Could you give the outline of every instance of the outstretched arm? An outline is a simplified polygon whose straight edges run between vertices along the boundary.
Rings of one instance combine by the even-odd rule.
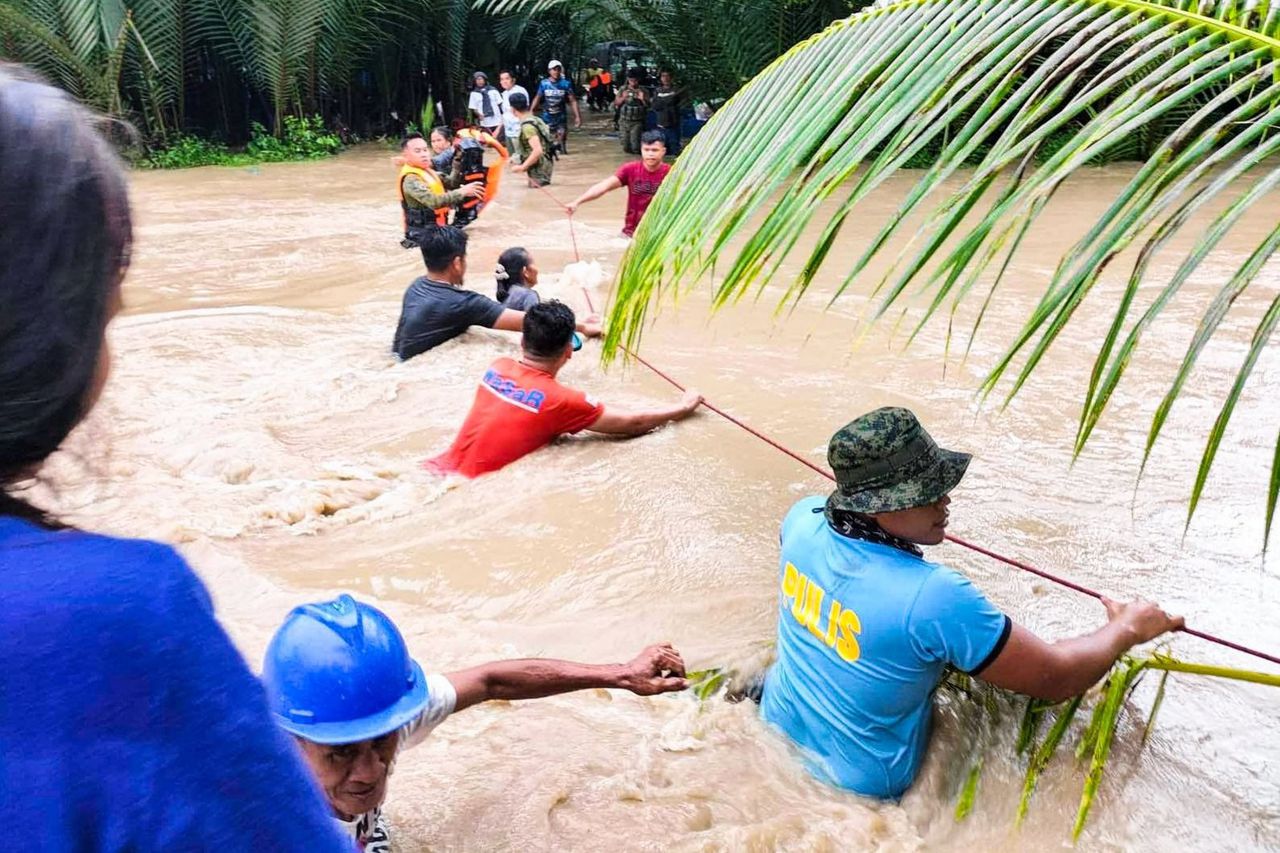
[[[693,413],[703,400],[702,396],[694,391],[686,391],[679,404],[671,407],[640,411],[617,410],[611,407],[606,407],[605,411],[594,423],[587,427],[589,431],[603,434],[620,435],[632,437],[642,435],[667,423],[683,419]]]
[[[490,700],[520,700],[538,698],[592,688],[615,688],[628,690],[639,695],[652,695],[687,688],[683,659],[670,643],[648,646],[629,663],[596,665],[549,659],[532,659],[497,661],[445,675],[457,692],[456,711]]]
[[[1107,624],[1090,634],[1051,643],[1046,642],[1024,627],[1014,624],[1007,643],[996,659],[978,674],[981,679],[997,686],[1049,701],[1061,701],[1081,694],[1102,678],[1121,655],[1136,645],[1183,626],[1182,617],[1171,617],[1151,602],[1139,601],[1124,604],[1103,598],[1109,618]]]
[[[581,204],[598,198],[608,192],[623,187],[622,183],[615,174],[603,179],[590,187],[576,199],[565,206],[572,215]]]

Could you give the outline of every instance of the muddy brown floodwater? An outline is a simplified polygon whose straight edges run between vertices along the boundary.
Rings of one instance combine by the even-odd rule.
[[[518,348],[514,336],[478,330],[403,365],[388,353],[403,289],[422,267],[418,254],[400,249],[390,150],[370,144],[324,162],[134,174],[139,243],[126,287],[127,310],[110,331],[117,366],[103,403],[50,472],[80,524],[176,543],[210,586],[223,619],[256,669],[267,638],[291,606],[348,590],[389,610],[427,670],[450,670],[500,656],[545,655],[599,661],[626,659],[650,641],[673,640],[694,667],[758,658],[775,633],[777,524],[795,499],[828,490],[827,482],[709,413],[634,441],[568,440],[473,483],[441,483],[419,470],[419,460],[448,443],[488,362]],[[1206,425],[1280,276],[1274,262],[1239,306],[1179,405],[1137,491],[1134,478],[1149,419],[1208,296],[1273,224],[1273,199],[1243,223],[1182,299],[1154,326],[1092,444],[1073,466],[1068,450],[1103,315],[1089,304],[1040,372],[1006,410],[977,403],[973,392],[1066,247],[1131,171],[1122,165],[1084,173],[1057,195],[966,362],[944,359],[944,326],[932,326],[905,352],[889,323],[855,346],[863,298],[851,294],[826,312],[821,292],[781,319],[772,314],[777,288],[711,318],[699,292],[665,308],[642,343],[647,356],[754,425],[820,462],[830,432],[859,413],[887,403],[912,406],[936,438],[977,456],[951,507],[953,531],[1120,597],[1148,595],[1203,629],[1274,650],[1280,647],[1280,558],[1261,556],[1263,507],[1280,394],[1280,347],[1265,354],[1227,435],[1200,512],[1183,538],[1185,506]],[[750,706],[596,691],[535,702],[495,703],[460,714],[399,760],[387,808],[402,850],[1034,850],[1067,848],[1083,774],[1063,755],[1047,769],[1021,832],[1011,830],[1023,770],[1012,749],[1013,720],[989,743],[971,744],[959,709],[944,710],[922,779],[900,804],[877,804],[816,784]],[[1280,850],[1280,695],[1272,688],[1175,676],[1151,741],[1140,751],[1141,721],[1155,685],[1140,687],[1080,845],[1083,850]],[[501,249],[522,244],[534,253],[549,293],[583,301],[560,273],[574,257],[565,219],[550,199],[508,177],[498,202],[471,231],[469,287],[492,293],[492,268]],[[1099,605],[947,544],[932,554],[964,571],[1016,619],[1053,638],[1101,624]],[[610,402],[673,400],[676,392],[639,366],[601,369],[594,341],[568,366],[564,379]],[[576,222],[579,248],[611,278],[623,251],[621,193],[584,207]],[[615,140],[583,134],[557,169],[554,193],[567,200],[622,161]],[[903,176],[871,198],[842,240],[847,255],[868,238],[909,185]],[[961,825],[952,820],[954,796],[975,753],[986,760],[975,812]],[[1257,668],[1249,659],[1183,636],[1172,649],[1190,660]],[[1182,257],[1170,251],[1152,275],[1158,283]]]

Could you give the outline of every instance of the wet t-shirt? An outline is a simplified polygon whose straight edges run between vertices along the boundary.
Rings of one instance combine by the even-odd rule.
[[[615,174],[617,178],[628,190],[628,195],[623,234],[629,237],[633,235],[650,203],[662,182],[670,170],[670,165],[664,162],[652,171],[646,169],[643,161],[632,161],[621,166]]]
[[[553,119],[563,120],[566,102],[573,92],[573,86],[566,78],[562,77],[558,81],[554,81],[549,78],[542,78],[537,91],[542,97],[542,109],[545,117]]]
[[[1012,622],[960,573],[887,545],[842,536],[831,529],[822,512],[825,497],[802,499],[788,514],[782,525],[777,661],[766,678],[761,708],[765,720],[783,731],[803,750],[810,772],[824,781],[867,796],[898,797],[912,784],[929,740],[932,694],[948,665],[969,673],[979,672],[998,655],[1009,635]]]
[[[537,293],[532,289],[523,285],[511,285],[506,298],[503,302],[504,307],[511,310],[526,311],[539,303],[540,299]]]
[[[582,392],[562,385],[546,372],[506,358],[500,358],[489,367],[481,381],[469,413],[452,445],[446,452],[427,461],[425,467],[438,473],[458,473],[471,478],[496,470],[548,444],[559,435],[578,432],[596,422],[604,411],[604,406]]]
[[[463,333],[471,326],[492,328],[504,309],[503,305],[482,294],[421,277],[411,284],[404,294],[401,313],[393,341],[393,352],[402,359],[407,359],[433,348]]]
[[[0,516],[0,817],[10,850],[73,851],[177,851],[350,853],[350,845],[333,828],[330,809],[292,741],[272,720],[263,688],[215,618],[211,599],[199,578],[172,549],[159,543],[102,536],[73,530],[51,531],[9,516]]]
[[[422,711],[412,720],[400,728],[397,752],[417,745],[424,741],[431,731],[453,713],[456,705],[456,690],[447,677],[439,674],[427,675],[428,702]],[[367,853],[392,853],[393,849],[389,831],[380,808],[355,816],[350,822],[338,819],[334,821],[340,832],[354,842],[355,849]]]

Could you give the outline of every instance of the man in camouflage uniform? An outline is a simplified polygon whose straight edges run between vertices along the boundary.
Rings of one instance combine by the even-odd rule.
[[[803,748],[811,772],[822,780],[869,797],[899,798],[914,780],[928,744],[933,692],[948,666],[1004,688],[1055,702],[1080,694],[1101,678],[1128,649],[1183,624],[1149,602],[1119,603],[1104,599],[1109,622],[1093,633],[1050,644],[1013,622],[959,572],[925,560],[920,546],[941,544],[949,518],[950,492],[958,485],[970,462],[970,454],[940,449],[908,409],[883,407],[849,423],[832,437],[827,453],[838,487],[827,497],[806,498],[793,507],[782,524],[778,659],[763,683],[762,716]]]

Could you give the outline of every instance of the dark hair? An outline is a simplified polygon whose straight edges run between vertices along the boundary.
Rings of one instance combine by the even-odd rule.
[[[629,78],[639,80],[643,80],[646,75],[644,71],[638,66],[633,66],[627,70],[626,77]]]
[[[503,74],[507,74],[514,80],[516,79],[516,75],[510,69],[502,68],[498,73],[499,78]]]
[[[536,304],[525,312],[523,323],[522,346],[529,355],[542,358],[552,358],[558,356],[571,343],[576,324],[574,312],[565,304],[556,299]]]
[[[665,148],[666,144],[666,138],[662,130],[652,129],[646,131],[640,136],[640,145],[658,144],[662,144]]]
[[[96,383],[106,327],[117,301],[120,281],[129,259],[132,229],[124,172],[117,158],[94,125],[92,115],[59,90],[0,63],[0,259],[0,456],[0,514],[20,516],[52,528],[62,526],[43,512],[9,493],[14,482],[28,475],[56,449],[87,412]]]
[[[410,132],[403,137],[399,147],[403,151],[412,140],[419,139],[424,139],[423,134],[416,132]]]
[[[508,102],[513,110],[524,111],[529,108],[529,101],[526,95],[520,92],[515,92],[508,97]]]
[[[439,133],[447,142],[452,142],[455,136],[454,130],[450,127],[442,125],[431,128],[431,133],[434,134]]]
[[[431,226],[424,229],[420,243],[420,247],[426,267],[429,271],[442,270],[449,266],[455,258],[465,257],[468,236],[462,229],[452,226]]]
[[[532,263],[532,258],[529,252],[522,247],[513,247],[504,251],[498,258],[498,265],[495,273],[497,280],[496,297],[497,301],[505,303],[512,285],[525,285],[524,274],[525,268]]]

